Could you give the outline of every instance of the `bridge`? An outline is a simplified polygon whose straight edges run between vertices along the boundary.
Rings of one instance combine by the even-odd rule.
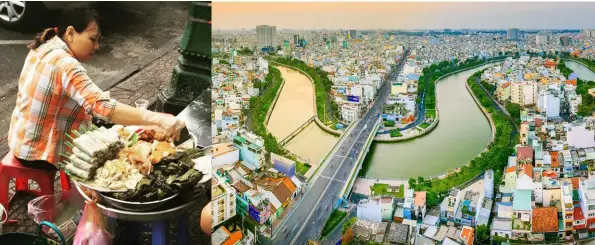
[[[393,67],[388,79],[384,81],[380,88],[374,104],[362,118],[351,125],[342,135],[339,141],[327,156],[320,168],[308,185],[308,189],[287,216],[283,222],[273,233],[272,239],[259,237],[260,242],[264,244],[286,244],[288,241],[290,245],[298,244],[302,245],[307,243],[309,239],[317,239],[321,232],[332,211],[343,203],[348,197],[357,175],[368,152],[373,139],[381,122],[380,114],[384,103],[387,99],[390,92],[390,80],[396,79],[409,53],[408,48],[399,63]]]
[[[315,120],[316,115],[314,115],[294,131],[279,142],[280,145],[283,146],[285,145],[296,136],[306,128],[309,124]]]

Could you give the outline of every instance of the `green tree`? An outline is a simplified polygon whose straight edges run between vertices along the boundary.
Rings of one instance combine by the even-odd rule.
[[[357,221],[357,217],[354,217],[350,219],[343,225],[342,232],[342,234],[345,234],[346,230],[351,228],[356,222]]]
[[[425,177],[419,176],[417,180],[418,185],[423,186],[427,185],[426,184],[426,182],[424,178]]]
[[[241,55],[253,55],[253,51],[248,48],[249,47],[245,47],[243,48],[239,51],[237,52]]]
[[[416,185],[416,179],[415,179],[412,177],[410,177],[408,181],[409,187],[409,189],[415,189]]]
[[[480,225],[476,227],[475,234],[476,241],[479,242],[484,243],[490,236],[490,232],[487,226],[485,225]]]

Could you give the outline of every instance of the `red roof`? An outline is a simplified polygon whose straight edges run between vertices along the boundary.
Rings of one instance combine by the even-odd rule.
[[[579,188],[579,178],[577,177],[573,177],[575,178],[571,178],[572,183],[573,187],[574,190],[578,190]]]
[[[533,168],[532,164],[527,163],[522,166],[522,169],[523,173],[530,177],[533,177]]]
[[[576,207],[575,206],[573,215],[575,220],[584,220],[585,218],[581,208],[580,207]]]
[[[536,118],[535,121],[535,126],[537,127],[541,127],[542,125],[542,121],[543,123],[542,119],[538,118]]]
[[[574,215],[574,220],[577,221],[581,220],[585,221],[585,223],[581,225],[576,225],[576,224],[572,227],[575,229],[585,229],[586,227],[586,221],[583,213],[581,208],[580,207],[576,207],[575,209],[574,207],[573,217]]]
[[[240,241],[241,241],[242,237],[242,235],[241,231],[236,231],[232,233],[231,232],[229,239],[225,241],[222,245],[231,245],[235,244]]]
[[[507,87],[512,83],[508,82],[506,84],[505,82],[502,86],[502,88],[506,88]]]
[[[558,152],[556,151],[550,151],[551,161],[551,167],[559,167],[558,156]]]
[[[533,208],[532,217],[532,231],[540,233],[545,232],[558,232],[558,213],[556,207],[537,207]]]
[[[552,178],[557,178],[558,176],[556,172],[550,169],[548,169],[543,172],[542,176]]]
[[[284,183],[282,184],[285,184],[292,193],[296,193],[294,192],[298,189],[297,188],[293,182],[287,177],[285,177],[282,182]]]
[[[517,147],[517,161],[519,161],[525,159],[533,159],[533,149],[534,148],[525,146],[526,147]]]
[[[460,234],[460,237],[467,242],[464,244],[468,245],[472,245],[473,244],[474,236],[474,230],[472,227],[464,226]]]
[[[516,166],[512,166],[514,167],[510,167],[506,168],[505,173],[509,173],[517,171],[516,170]]]

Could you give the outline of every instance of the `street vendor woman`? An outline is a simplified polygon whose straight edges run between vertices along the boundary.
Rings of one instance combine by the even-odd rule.
[[[19,80],[16,106],[12,114],[8,138],[11,151],[21,164],[32,168],[54,170],[61,159],[60,153],[69,151],[65,145],[67,134],[82,127],[88,128],[93,117],[105,121],[123,125],[156,126],[161,128],[172,138],[177,139],[184,124],[174,116],[136,108],[117,102],[91,81],[81,63],[89,60],[99,48],[99,40],[101,36],[97,12],[83,5],[72,5],[61,13],[56,27],[46,29],[37,35],[34,42],[28,46],[30,50],[27,56]]]

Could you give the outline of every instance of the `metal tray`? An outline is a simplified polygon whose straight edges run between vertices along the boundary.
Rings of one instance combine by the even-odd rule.
[[[147,202],[134,202],[124,201],[114,198],[108,196],[98,192],[98,195],[108,204],[112,206],[123,210],[134,211],[146,211],[158,209],[164,205],[168,202],[174,199],[178,196],[178,193],[164,199],[155,201]]]

